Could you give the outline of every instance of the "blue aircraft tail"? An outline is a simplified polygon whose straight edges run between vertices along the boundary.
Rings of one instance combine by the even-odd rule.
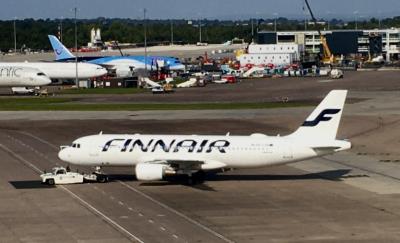
[[[48,37],[52,46],[53,49],[56,56],[56,60],[60,60],[74,58],[76,57],[58,40],[58,38],[53,35],[48,35]]]

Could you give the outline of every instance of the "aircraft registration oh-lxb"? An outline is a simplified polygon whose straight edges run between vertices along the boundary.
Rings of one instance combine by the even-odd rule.
[[[337,140],[336,137],[347,94],[347,90],[332,90],[298,129],[292,134],[285,136],[269,136],[262,134],[253,134],[249,136],[232,136],[228,134],[223,136],[183,135],[148,135],[134,134],[130,135],[114,134],[102,134],[87,136],[76,139],[71,146],[61,146],[61,150],[58,155],[60,159],[72,164],[93,166],[99,169],[103,166],[135,166],[137,180],[151,181],[162,180],[171,175],[187,174],[191,181],[202,180],[205,171],[224,168],[253,168],[284,164],[296,162],[330,154],[351,148],[351,143],[345,140]]]

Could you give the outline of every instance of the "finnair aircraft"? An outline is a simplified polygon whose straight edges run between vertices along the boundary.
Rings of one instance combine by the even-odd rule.
[[[186,174],[191,182],[204,179],[204,171],[225,168],[253,168],[284,164],[296,162],[330,154],[351,148],[351,143],[344,140],[337,140],[336,136],[347,93],[347,90],[333,90],[326,97],[295,132],[286,136],[269,136],[262,134],[253,134],[249,136],[232,136],[228,133],[224,136],[189,135],[148,135],[134,134],[130,135],[114,134],[102,134],[87,136],[76,139],[71,146],[63,146],[58,155],[61,160],[72,164],[94,166],[99,170],[101,166],[135,166],[137,180],[151,181],[162,180],[171,175]]]
[[[13,66],[4,66],[0,65],[0,87],[38,87],[47,85],[51,83],[50,78],[46,76],[43,72],[37,69],[29,67]]]
[[[164,63],[164,65],[168,66],[170,70],[184,70],[185,66],[176,58],[172,57],[160,56],[148,56],[147,58],[144,56],[94,56],[90,57],[80,57],[78,61],[86,61],[94,64],[101,65],[107,68],[115,69],[118,77],[126,77],[131,75],[132,70],[141,69],[145,69],[145,62],[148,70],[152,69],[156,69],[157,63],[160,61]],[[47,35],[50,41],[56,56],[56,60],[61,62],[75,60],[76,57],[60,42],[58,38],[52,35]]]

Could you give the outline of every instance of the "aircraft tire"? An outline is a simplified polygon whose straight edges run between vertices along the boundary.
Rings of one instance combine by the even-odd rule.
[[[51,186],[55,185],[55,183],[54,179],[48,179],[47,182],[47,184]]]
[[[100,183],[106,183],[108,181],[108,177],[105,175],[98,175],[97,177],[97,181]]]

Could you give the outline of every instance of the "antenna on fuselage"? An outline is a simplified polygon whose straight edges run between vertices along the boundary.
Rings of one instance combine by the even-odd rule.
[[[103,133],[103,131],[101,131],[100,130],[99,135],[102,135]]]

